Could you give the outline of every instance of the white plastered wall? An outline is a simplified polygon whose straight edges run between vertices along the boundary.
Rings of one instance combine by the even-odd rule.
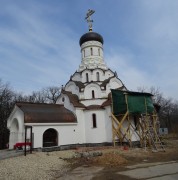
[[[75,95],[79,96],[79,89],[74,82],[71,81],[66,85],[65,90],[71,92],[73,93],[71,94],[77,94]]]
[[[106,142],[112,142],[112,127],[111,112],[111,108],[112,107],[109,106],[105,107],[105,124],[106,138]]]
[[[107,70],[106,72],[105,70],[105,79],[107,79],[113,76],[114,76],[114,74],[111,70]]]
[[[99,85],[95,83],[92,83],[88,85],[85,87],[84,95],[85,99],[92,99],[92,91],[94,91],[95,97],[96,98],[101,98],[101,90]]]
[[[85,105],[85,106],[96,105],[100,105],[108,99],[90,99],[88,100],[81,100],[81,103]]]
[[[109,94],[111,91],[111,89],[116,89],[122,87],[123,85],[120,80],[115,77],[114,77],[112,78],[111,78],[109,82],[106,86],[106,94]]]
[[[10,131],[9,144],[9,149],[13,149],[14,145],[18,142],[24,142],[24,114],[16,105],[13,111],[7,121],[7,126]]]
[[[73,74],[72,79],[74,81],[81,81],[81,74],[78,72],[77,72]]]
[[[91,111],[86,111],[85,114],[85,131],[86,139],[86,143],[101,143],[106,142],[106,138],[105,123],[105,114],[104,110],[89,110]],[[92,119],[93,121],[92,117],[92,114],[96,114],[96,126],[98,127],[94,128],[93,129]]]
[[[70,101],[67,95],[63,94],[61,94],[58,99],[57,98],[56,104],[59,104],[64,105],[65,108],[73,112],[74,114],[75,112],[75,108],[71,102]]]
[[[45,125],[35,124],[37,125],[33,125],[34,140],[33,144],[35,149],[36,148],[43,147],[43,135],[46,130],[51,128],[56,130],[58,134],[58,143],[59,147],[60,145],[73,144],[77,144],[75,143],[80,142],[80,139],[78,139],[79,135],[77,125],[67,125],[57,124],[53,125],[51,124]]]

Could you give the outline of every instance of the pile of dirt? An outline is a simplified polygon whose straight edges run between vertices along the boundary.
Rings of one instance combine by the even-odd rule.
[[[112,167],[126,165],[128,162],[125,158],[118,153],[114,151],[110,152],[105,152],[101,154],[103,155],[97,156],[92,156],[83,157],[85,156],[80,157],[76,157],[69,159],[65,159],[70,163],[70,167],[73,168],[84,165],[91,166],[101,166]]]
[[[123,165],[127,164],[127,160],[119,155],[118,153],[114,152],[108,152],[110,153],[106,153],[101,156],[97,157],[91,159],[92,163],[96,165],[108,166],[112,167],[116,166]]]

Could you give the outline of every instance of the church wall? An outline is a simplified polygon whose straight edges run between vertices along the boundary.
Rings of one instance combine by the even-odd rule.
[[[86,143],[85,128],[85,111],[81,110],[83,109],[76,108],[76,113],[78,125],[76,126],[78,126],[77,129],[78,127],[79,137],[77,138],[79,138],[81,143]]]
[[[65,108],[75,113],[75,108],[74,107],[71,103],[67,95],[61,94],[56,103],[57,104],[63,104]]]
[[[92,99],[93,97],[92,91],[94,91],[94,98],[101,98],[101,90],[99,85],[94,83],[90,84],[89,85],[85,87],[84,95],[85,99]]]
[[[105,99],[90,99],[86,100],[81,100],[81,104],[82,102],[85,106],[94,105],[100,105],[105,101],[107,100]]]
[[[88,82],[94,81],[98,81],[97,78],[97,77],[96,73],[99,72],[99,81],[101,81],[101,82],[109,78],[110,77],[114,76],[114,73],[109,70],[104,72],[104,70],[102,70],[99,68],[95,68],[95,69],[91,71],[92,70],[87,69],[82,72],[82,81],[83,83],[87,82],[86,74],[88,74]]]
[[[120,82],[121,81],[116,78],[112,78],[114,79],[111,79],[109,83],[106,85],[106,93],[108,94],[112,91],[109,89],[116,89],[122,87],[122,83]]]
[[[92,76],[92,80],[95,81],[104,81],[106,79],[104,73],[101,69],[96,69],[94,70],[93,71]],[[99,72],[99,80],[98,77],[97,72],[98,74]]]
[[[65,125],[59,124],[61,125],[43,125],[39,126],[37,125],[33,125],[34,141],[34,148],[38,148],[43,147],[43,135],[46,130],[50,128],[51,128],[55,129],[58,133],[58,146],[70,144],[80,144],[84,143],[84,139],[81,133],[81,126],[76,124],[77,125]]]
[[[105,125],[105,114],[104,110],[93,110],[85,112],[85,131],[86,139],[86,143],[101,143],[106,142],[106,138]],[[93,120],[92,114],[95,114],[96,116],[96,127],[97,128],[93,127],[93,123],[92,120]]]
[[[75,95],[79,96],[79,89],[74,82],[70,82],[66,85],[65,90],[71,92],[73,93],[71,94],[77,94]]]
[[[109,83],[112,88],[114,89],[122,86],[122,85],[121,81],[116,78],[112,78],[110,81],[110,83]]]
[[[114,74],[111,70],[109,70],[105,72],[105,78],[107,79],[115,75]]]
[[[86,69],[82,72],[81,77],[81,79],[80,79],[78,74],[72,77],[74,78],[71,79],[75,80],[76,79],[78,81],[82,81],[83,83],[88,82],[95,81],[98,81],[97,74],[98,71],[99,75],[99,81],[101,81],[101,82],[115,75],[114,74],[113,72],[109,70],[105,71],[106,70],[101,70],[100,68],[96,68],[93,70]],[[88,81],[87,80],[86,74],[88,74]]]
[[[111,112],[111,108],[112,107],[108,106],[106,107],[105,108],[105,124],[106,138],[107,143],[108,142],[112,142],[112,127]]]
[[[79,73],[74,73],[73,77],[72,75],[72,80],[75,81],[81,81],[81,74]]]
[[[92,81],[91,80],[91,71],[88,69],[87,69],[83,71],[81,75],[81,80],[83,83],[88,82]],[[88,80],[87,77],[87,73],[88,75]]]
[[[14,110],[14,112],[13,116],[9,118],[7,122],[7,126],[10,131],[9,144],[9,149],[13,149],[13,146],[18,142],[23,142],[24,140],[24,114],[17,106]]]

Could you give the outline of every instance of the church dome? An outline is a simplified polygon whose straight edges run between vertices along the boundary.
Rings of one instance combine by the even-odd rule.
[[[89,32],[81,36],[80,41],[79,42],[80,46],[84,43],[88,41],[98,41],[102,43],[102,45],[104,41],[102,36],[99,34],[95,32]]]

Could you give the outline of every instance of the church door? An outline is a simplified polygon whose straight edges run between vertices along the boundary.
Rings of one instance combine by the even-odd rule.
[[[45,147],[58,146],[58,133],[55,129],[49,128],[51,129],[48,129],[44,132],[43,137],[43,147]]]

